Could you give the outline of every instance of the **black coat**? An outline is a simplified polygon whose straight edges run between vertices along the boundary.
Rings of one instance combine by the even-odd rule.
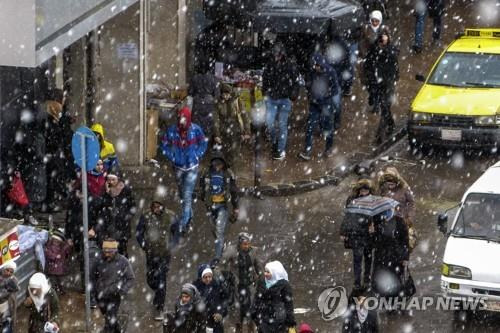
[[[300,88],[298,82],[299,74],[297,68],[286,58],[281,61],[272,60],[268,62],[264,70],[263,77],[263,90],[264,94],[272,99],[289,99],[293,100],[298,97],[299,89]]]
[[[344,217],[341,226],[340,232],[341,236],[345,236],[347,240],[345,244],[347,248],[353,248],[366,247],[371,246],[372,242],[372,236],[369,232],[369,226],[372,222],[372,218],[364,215],[360,214],[347,213]]]
[[[114,258],[108,261],[102,256],[97,261],[94,267],[93,276],[96,283],[96,291],[99,298],[105,298],[121,296],[125,296],[134,285],[135,277],[130,263],[127,258],[117,253],[116,253]]]
[[[288,328],[296,326],[294,315],[293,297],[290,284],[285,280],[280,280],[274,285],[268,289],[261,285],[258,287],[255,299],[254,308],[252,312],[252,317],[259,328],[259,333],[288,333]]]
[[[399,52],[397,48],[390,44],[384,47],[381,47],[377,45],[372,46],[368,52],[364,66],[364,72],[367,84],[370,90],[375,89],[383,89],[391,93],[394,90],[395,84],[399,79],[399,73],[398,56]]]
[[[404,261],[409,261],[409,247],[408,228],[402,217],[394,216],[391,220],[382,222],[375,222],[375,229],[374,238],[375,256],[374,262],[375,264],[375,268],[382,267],[382,268],[395,267],[395,265],[399,265]]]
[[[428,12],[430,17],[438,17],[443,15],[444,14],[445,4],[445,0],[426,0],[427,2],[427,6]]]
[[[178,301],[175,306],[175,313],[167,313],[167,323],[163,329],[163,333],[206,333],[206,312],[204,311],[205,305],[202,300],[198,303],[181,306]]]
[[[207,325],[210,327],[214,327],[213,315],[218,313],[225,317],[228,313],[228,298],[227,291],[219,281],[215,279],[212,281],[210,285],[205,285],[200,278],[197,280],[192,283],[194,284],[200,293],[202,299],[205,303],[206,307]]]
[[[358,316],[357,311],[354,305],[352,305],[348,311],[344,319],[343,329],[342,332],[345,333],[378,333],[378,318],[376,310],[369,310],[365,320],[362,324]]]
[[[117,197],[113,197],[107,192],[103,197],[99,216],[103,220],[99,222],[99,231],[103,237],[111,237],[117,240],[128,240],[131,236],[131,222],[136,210],[136,206],[131,187],[125,186]]]

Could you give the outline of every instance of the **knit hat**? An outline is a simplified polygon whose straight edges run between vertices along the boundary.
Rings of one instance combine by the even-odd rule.
[[[51,238],[53,238],[62,242],[65,242],[66,240],[66,238],[63,232],[59,230],[54,230],[51,235]]]
[[[303,323],[299,326],[299,330],[298,333],[314,333],[314,332],[308,324],[304,323]]]
[[[208,272],[213,273],[211,268],[209,264],[201,264],[198,268],[198,278],[202,278],[204,274],[206,274]]]
[[[240,243],[240,244],[244,241],[246,241],[251,242],[251,241],[253,237],[251,234],[244,232],[240,232],[238,235],[238,243]]]

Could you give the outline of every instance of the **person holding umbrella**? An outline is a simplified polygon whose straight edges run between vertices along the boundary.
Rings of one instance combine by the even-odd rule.
[[[364,266],[363,285],[370,286],[372,261],[372,247],[371,236],[367,230],[372,223],[370,216],[354,213],[348,213],[347,211],[341,227],[341,238],[344,242],[346,248],[352,249],[353,255],[353,273],[354,271],[355,288],[360,288],[362,284],[361,279],[363,264],[364,260]],[[352,193],[348,198],[346,207],[352,207],[351,204],[356,205],[356,199],[366,197],[373,193],[373,185],[369,179],[360,179],[353,187]]]
[[[397,297],[402,291],[405,296],[411,296],[415,291],[415,287],[410,276],[408,270],[409,252],[409,243],[408,228],[402,217],[398,216],[395,212],[395,207],[386,210],[374,217],[374,224],[369,228],[369,232],[373,235],[375,252],[374,255],[374,264],[373,285],[374,289],[379,295],[389,297]]]

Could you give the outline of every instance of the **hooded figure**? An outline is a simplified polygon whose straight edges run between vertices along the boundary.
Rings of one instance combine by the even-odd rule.
[[[2,318],[0,325],[1,332],[17,332],[15,327],[17,310],[17,294],[20,288],[19,287],[18,281],[14,274],[17,268],[17,266],[14,260],[10,260],[3,265],[0,270],[0,318]]]
[[[366,178],[362,178],[355,182],[352,186],[351,195],[347,198],[346,202],[346,206],[350,203],[355,199],[363,196],[370,195],[374,195],[376,191],[375,186],[371,180]]]
[[[164,325],[164,333],[206,333],[206,306],[202,299],[198,290],[193,284],[187,283],[182,286],[179,298],[175,305],[175,313],[167,313],[167,321]]]
[[[378,10],[375,10],[370,13],[369,18],[369,22],[363,26],[361,33],[359,53],[361,59],[365,59],[371,47],[375,45],[379,37],[383,33],[389,34],[390,30],[388,26],[382,24],[383,20],[383,16],[382,12]]]
[[[258,327],[260,333],[287,333],[290,328],[295,327],[296,324],[294,316],[294,312],[292,291],[288,279],[288,275],[282,264],[278,261],[269,262],[265,267],[265,285],[258,288],[257,294],[255,299],[254,308],[252,316]]]
[[[399,173],[397,169],[393,167],[389,167],[379,176],[378,183],[379,195],[391,198],[401,203],[396,212],[400,216],[404,219],[408,226],[412,226],[415,219],[415,201],[413,193],[407,182],[404,179]]]
[[[349,297],[348,304],[348,308],[344,315],[343,333],[378,333],[378,315],[376,310],[367,309],[366,298],[375,296],[372,293],[363,289],[354,289]]]
[[[383,296],[393,297],[399,295],[403,290],[407,271],[410,252],[409,249],[409,241],[408,228],[403,219],[395,214],[394,209],[390,209],[374,217],[374,229],[370,230],[373,235],[374,249],[374,262],[372,283],[376,292]]]
[[[192,283],[199,291],[202,299],[206,305],[207,327],[212,328],[214,333],[224,333],[223,319],[228,313],[228,296],[226,290],[219,280],[215,278],[212,270],[208,264],[203,264],[199,266],[197,280]]]
[[[104,170],[110,172],[116,172],[119,167],[119,163],[116,154],[114,146],[111,142],[105,140],[105,135],[104,128],[101,124],[97,123],[90,128],[95,133],[98,138],[100,146],[100,157],[104,163]]]
[[[309,110],[306,127],[306,134],[304,151],[298,156],[307,161],[311,159],[313,139],[313,133],[317,126],[321,128],[325,140],[324,157],[328,157],[332,154],[334,127],[334,120],[337,113],[340,112],[340,84],[335,69],[330,65],[325,57],[319,53],[315,53],[312,58],[312,69],[309,74],[307,85],[309,104]]]
[[[200,179],[201,198],[204,202],[208,210],[211,214],[211,219],[215,227],[216,242],[215,243],[215,257],[218,261],[222,255],[224,244],[225,232],[231,214],[235,219],[239,212],[239,199],[238,190],[236,184],[236,178],[234,174],[227,164],[222,153],[215,151],[212,157],[209,169]],[[231,213],[229,209],[229,202],[233,208]]]
[[[161,147],[163,154],[172,164],[174,168],[175,177],[181,201],[182,209],[179,220],[174,227],[174,244],[178,243],[180,239],[187,231],[193,215],[193,211],[192,206],[194,189],[197,183],[199,164],[207,149],[208,144],[203,131],[197,124],[191,122],[191,113],[188,107],[184,107],[178,112],[177,124],[169,126],[162,140]]]
[[[44,332],[44,327],[47,322],[54,324],[58,327],[59,304],[59,300],[56,293],[51,287],[46,277],[43,273],[36,273],[29,279],[28,290],[28,297],[24,304],[30,308],[29,329],[29,333],[37,333]]]

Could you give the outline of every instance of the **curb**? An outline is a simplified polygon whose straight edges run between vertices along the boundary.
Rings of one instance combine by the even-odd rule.
[[[353,172],[360,174],[364,174],[370,171],[378,159],[377,157],[395,145],[406,136],[408,127],[404,126],[398,130],[387,140],[373,150],[370,155],[373,158],[360,161],[352,161],[341,170],[335,169],[326,172],[326,175],[307,180],[302,180],[289,183],[282,183],[263,185],[256,188],[250,187],[242,189],[240,194],[247,196],[271,196],[275,197],[295,195],[310,192],[331,185],[336,186],[344,179]]]

